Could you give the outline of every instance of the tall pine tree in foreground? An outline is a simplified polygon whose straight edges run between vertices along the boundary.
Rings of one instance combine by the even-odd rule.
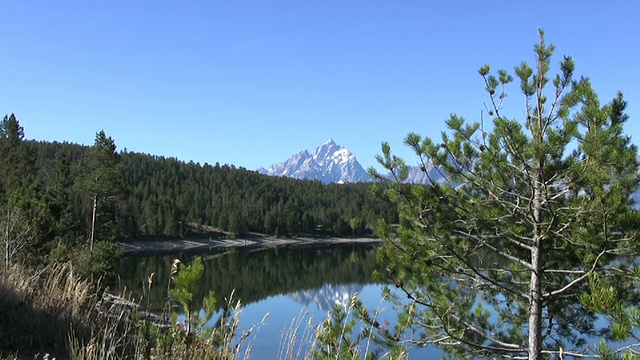
[[[116,142],[102,130],[96,134],[95,142],[80,163],[80,170],[81,176],[79,182],[80,189],[86,193],[91,200],[91,216],[89,238],[90,251],[93,251],[94,243],[98,240],[113,240],[115,229],[115,200],[125,193],[123,169],[120,159],[120,155],[116,152]],[[98,239],[102,235],[103,239]]]
[[[422,344],[435,344],[454,357],[558,358],[587,355],[591,357],[640,350],[628,321],[623,316],[603,317],[610,305],[623,310],[637,304],[638,291],[631,281],[636,270],[639,218],[630,197],[639,184],[637,150],[623,131],[625,102],[620,93],[608,104],[601,104],[587,77],[574,79],[574,60],[564,56],[556,76],[551,75],[551,59],[555,46],[545,44],[544,33],[540,30],[540,41],[534,45],[535,63],[533,67],[524,62],[515,68],[524,106],[515,119],[504,112],[502,106],[513,76],[503,69],[493,76],[487,64],[479,70],[485,84],[489,100],[486,113],[491,120],[469,123],[454,114],[448,119],[441,140],[434,140],[411,133],[404,140],[416,153],[425,171],[433,165],[440,170],[447,182],[432,181],[427,186],[403,184],[408,170],[403,160],[392,155],[388,144],[384,143],[378,161],[397,177],[387,192],[401,214],[400,226],[380,223],[379,234],[384,240],[378,256],[387,266],[389,278],[406,294],[395,299],[404,308],[400,323],[417,331],[414,340]],[[395,334],[406,333],[407,328],[397,328]],[[596,343],[601,339],[611,348]],[[387,332],[391,339],[399,338]],[[625,340],[625,346],[615,346]]]

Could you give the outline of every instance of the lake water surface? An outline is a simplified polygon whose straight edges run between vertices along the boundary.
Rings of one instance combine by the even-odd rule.
[[[390,304],[381,301],[382,284],[373,281],[373,272],[378,268],[375,258],[376,244],[344,244],[320,245],[316,244],[312,246],[292,246],[226,250],[222,252],[202,253],[205,269],[203,285],[195,299],[201,299],[211,290],[215,291],[219,307],[226,304],[225,298],[234,291],[234,296],[242,301],[240,328],[244,331],[261,322],[267,313],[266,321],[247,340],[252,346],[249,358],[254,359],[300,358],[313,337],[313,328],[324,320],[335,305],[347,306],[352,296],[356,293],[369,310],[380,309],[382,319],[394,320],[394,314]],[[140,299],[142,295],[142,288],[151,273],[155,273],[154,282],[148,298],[151,308],[158,313],[162,311],[167,298],[167,285],[172,262],[176,257],[186,264],[193,260],[194,254],[177,253],[163,256],[131,256],[126,258],[120,273],[119,290],[126,288],[135,298]],[[441,354],[436,348],[415,348],[410,351],[410,358],[434,358]],[[294,343],[290,338],[292,328],[297,328]]]

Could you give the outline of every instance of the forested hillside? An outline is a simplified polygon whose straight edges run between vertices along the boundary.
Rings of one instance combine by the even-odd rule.
[[[0,341],[0,351],[31,351],[35,345],[80,354],[64,347],[70,338],[78,346],[100,342],[94,334],[103,331],[105,337],[121,339],[141,333],[138,328],[121,336],[119,320],[114,323],[118,330],[111,330],[96,319],[110,322],[99,307],[102,291],[115,281],[124,251],[118,241],[129,238],[167,239],[269,235],[282,236],[371,236],[378,219],[396,220],[395,210],[369,190],[370,184],[326,185],[320,182],[268,176],[232,166],[188,163],[174,159],[118,150],[115,140],[102,131],[97,132],[93,146],[82,146],[77,144],[26,140],[25,131],[14,114],[0,119],[0,300],[0,315],[11,320],[0,328],[0,333],[19,334],[6,341]],[[263,269],[254,275],[280,279],[275,288],[262,281],[248,287],[230,281],[216,283],[225,295],[229,289],[241,287],[250,292],[248,302],[262,291],[293,288],[299,279],[293,271],[277,266],[266,267],[256,264]],[[319,273],[325,277],[344,272],[359,274],[363,271],[354,271],[356,253],[344,252],[327,267],[319,267],[315,261],[292,257],[289,262],[294,268],[312,270],[307,280],[317,282]],[[190,276],[195,279],[190,265],[185,265],[178,274],[171,272],[171,293],[177,303],[184,304],[174,292]],[[219,266],[228,270],[231,262],[251,270],[249,259],[232,256],[219,258]],[[147,279],[149,292],[155,275],[153,271]],[[179,288],[192,294],[197,294],[194,288]],[[73,311],[67,311],[64,303],[73,303]],[[372,259],[374,248],[362,255]],[[373,271],[374,264],[369,262],[364,270]],[[46,334],[42,329],[63,329]],[[117,315],[117,319],[130,319],[128,315]],[[97,355],[91,358],[102,359],[110,356]],[[71,323],[68,334],[63,328]],[[276,263],[265,256],[266,263]],[[266,252],[272,257],[279,254]]]
[[[299,180],[281,177],[271,177],[231,165],[186,163],[177,159],[123,151],[119,155],[123,166],[124,192],[119,196],[113,222],[116,226],[115,237],[164,236],[188,236],[190,232],[197,231],[212,227],[237,235],[242,235],[253,232],[282,236],[298,235],[371,236],[377,220],[382,217],[394,222],[396,216],[395,210],[369,192],[370,184],[363,183],[349,184],[323,184],[319,181]],[[36,163],[44,183],[51,187],[66,180],[72,195],[73,207],[83,213],[78,215],[80,219],[90,219],[90,203],[72,190],[82,179],[77,178],[61,180],[63,176],[83,176],[82,161],[90,147],[67,143],[30,142],[37,159]],[[68,174],[63,173],[66,166]]]

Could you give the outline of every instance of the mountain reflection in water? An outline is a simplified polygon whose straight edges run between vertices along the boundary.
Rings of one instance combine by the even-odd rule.
[[[374,282],[372,277],[373,273],[379,266],[375,260],[376,244],[340,244],[328,246],[298,246],[276,247],[249,250],[241,249],[223,252],[197,254],[203,258],[205,272],[201,287],[196,295],[196,299],[202,299],[211,289],[216,293],[219,307],[225,303],[224,299],[235,289],[235,297],[241,299],[243,304],[249,304],[275,295],[290,294],[311,289],[319,289],[326,285],[370,284]],[[152,309],[162,309],[167,297],[167,286],[172,260],[178,258],[184,263],[190,263],[196,255],[179,253],[160,256],[134,256],[126,258],[120,272],[119,290],[125,289],[138,299],[142,297],[142,287],[146,286],[149,275],[155,272],[154,281],[149,298]]]
[[[149,296],[140,303],[149,304],[152,311],[161,312],[167,300],[167,286],[172,262],[176,257],[184,263],[190,263],[195,256],[201,256],[205,267],[202,285],[195,298],[202,299],[211,289],[216,293],[218,310],[229,302],[225,299],[235,290],[233,298],[241,300],[242,310],[240,317],[241,330],[246,330],[259,323],[268,312],[267,322],[253,335],[250,359],[278,358],[288,330],[295,321],[304,321],[303,328],[314,327],[321,323],[335,305],[347,307],[356,292],[367,308],[375,309],[381,306],[381,285],[373,280],[373,272],[381,267],[376,261],[376,244],[348,244],[272,247],[256,249],[237,249],[229,251],[194,254],[179,253],[159,256],[131,256],[126,258],[121,268],[120,279],[116,291],[125,291],[136,299],[141,299],[150,274],[155,273]],[[388,304],[386,316],[392,321],[393,315]]]
[[[318,289],[303,290],[287,295],[296,302],[307,307],[311,304],[315,304],[320,310],[330,311],[336,306],[347,308],[350,304],[352,297],[363,289],[363,285],[352,284],[348,285],[336,285],[326,284]]]

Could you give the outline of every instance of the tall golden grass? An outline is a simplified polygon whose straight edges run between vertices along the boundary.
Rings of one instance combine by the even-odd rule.
[[[29,270],[20,266],[0,268],[0,359],[67,359],[78,360],[123,359],[141,360],[154,359],[250,359],[252,344],[260,327],[265,324],[266,317],[258,324],[245,331],[239,330],[239,320],[241,312],[240,302],[229,297],[227,307],[231,309],[230,316],[219,321],[224,325],[213,330],[210,338],[222,339],[221,344],[214,349],[206,338],[188,339],[180,326],[157,326],[143,312],[144,308],[124,300],[115,305],[100,294],[96,286],[78,276],[70,264],[49,265],[39,270]],[[340,349],[344,333],[337,337],[337,343],[326,344],[320,343],[322,334],[330,328],[330,317],[319,326],[314,326],[308,314],[302,312],[299,317],[293,319],[289,329],[285,329],[277,355],[278,359],[314,359],[313,349],[328,348]],[[367,358],[370,339],[365,339],[367,345],[362,353],[361,345],[348,351],[350,359]],[[330,351],[321,357],[339,360],[345,351]],[[347,312],[354,310],[352,305]]]
[[[195,357],[202,359],[249,359],[252,344],[242,345],[263,322],[242,333],[238,327],[242,304],[231,296],[227,305],[232,309],[231,316],[223,321],[225,325],[214,331],[213,335],[222,340],[222,345],[215,349],[208,346],[206,341],[191,342],[179,326],[160,326],[150,321],[139,306],[123,299],[113,303],[113,296],[100,296],[96,286],[76,275],[71,264],[57,264],[35,271],[19,266],[0,268],[0,359],[67,359],[80,360],[125,359],[191,359]],[[234,340],[235,333],[241,335]]]
[[[96,291],[88,281],[82,280],[74,272],[71,264],[58,264],[33,271],[17,265],[0,269],[0,357],[34,358],[36,354],[66,358],[68,338],[72,334],[77,341],[88,341],[95,330],[98,313],[96,307],[98,300]]]

